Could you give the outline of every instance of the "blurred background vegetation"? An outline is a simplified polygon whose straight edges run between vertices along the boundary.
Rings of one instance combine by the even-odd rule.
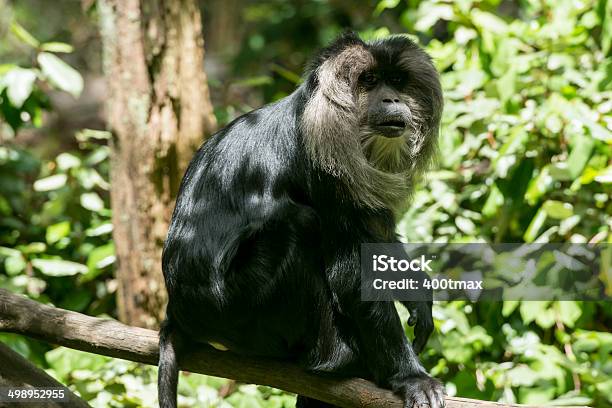
[[[612,224],[612,0],[384,0],[376,1],[318,0],[202,1],[207,72],[215,114],[221,125],[259,105],[284,97],[296,87],[308,55],[349,26],[367,39],[398,33],[410,33],[428,50],[440,72],[446,96],[438,163],[415,194],[413,204],[399,224],[398,233],[408,242],[610,242]],[[96,8],[93,1],[0,0],[0,287],[69,309],[93,315],[116,315],[114,266],[115,260],[109,199],[109,138],[101,111],[105,98]],[[612,308],[609,302],[516,302],[480,303],[454,302],[434,305],[436,331],[423,357],[426,368],[445,382],[449,395],[522,403],[585,404],[600,407],[612,406]],[[93,405],[101,407],[156,406],[155,368],[52,346],[14,335],[0,334],[1,340],[76,390]],[[207,376],[182,374],[180,390],[183,406],[291,407],[295,397],[267,387],[238,384]]]

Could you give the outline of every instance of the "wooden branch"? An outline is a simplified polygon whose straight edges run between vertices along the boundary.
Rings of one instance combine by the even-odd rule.
[[[21,389],[32,389],[45,387],[62,388],[64,391],[65,399],[62,401],[50,401],[50,400],[35,402],[36,406],[43,408],[60,408],[68,406],[78,408],[86,408],[90,406],[62,384],[58,382],[42,370],[2,343],[0,343],[0,371],[0,387],[7,387]],[[24,406],[33,406],[33,402],[13,403],[8,404],[13,407]]]
[[[0,331],[18,333],[59,345],[93,353],[155,365],[158,360],[158,335],[155,331],[125,325],[114,320],[97,318],[41,304],[24,297],[0,289]],[[181,356],[180,367],[187,371],[234,379],[241,382],[266,385],[314,398],[345,408],[367,407],[376,408],[403,408],[402,400],[388,390],[382,389],[371,382],[357,378],[330,378],[306,372],[296,365],[285,362],[242,356],[204,346],[200,350]],[[485,408],[516,407],[520,406],[453,397],[446,397],[447,408],[461,408],[474,407]]]

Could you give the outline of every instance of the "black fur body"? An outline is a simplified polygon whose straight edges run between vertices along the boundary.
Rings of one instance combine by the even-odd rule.
[[[220,343],[232,352],[296,361],[309,370],[355,375],[370,379],[401,394],[410,406],[426,399],[432,407],[441,406],[439,385],[427,375],[405,335],[393,302],[361,302],[360,297],[360,245],[369,242],[395,242],[395,197],[380,195],[368,202],[355,199],[367,186],[356,178],[353,184],[343,176],[342,171],[335,172],[320,164],[313,150],[309,131],[304,125],[305,111],[321,87],[321,66],[350,47],[368,51],[378,63],[390,68],[406,47],[417,47],[404,38],[370,44],[364,43],[354,35],[345,35],[315,58],[303,84],[286,98],[241,116],[209,139],[194,156],[183,179],[163,255],[163,269],[169,296],[166,321],[161,331],[160,350],[160,403],[163,408],[175,406],[178,338],[189,347],[199,344]],[[432,329],[429,305],[409,305],[412,313],[418,314],[419,342],[415,347],[421,349]],[[433,86],[431,111],[425,119],[437,128],[441,106],[438,82],[419,86]],[[431,131],[423,137],[434,139],[424,144],[422,161],[426,162],[436,144]],[[403,174],[409,184],[420,167],[420,163]],[[351,160],[355,152],[349,150],[337,160]],[[316,405],[316,401],[299,398],[301,406]],[[355,95],[366,92],[353,87]],[[419,50],[417,58],[426,58]]]

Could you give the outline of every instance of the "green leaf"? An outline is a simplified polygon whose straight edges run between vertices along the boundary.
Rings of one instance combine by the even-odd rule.
[[[21,252],[20,251],[13,248],[6,247],[0,246],[0,256],[5,257],[12,257],[21,256]]]
[[[547,218],[547,213],[543,208],[539,208],[536,214],[531,221],[526,231],[523,236],[524,242],[532,242],[536,239],[539,232]]]
[[[21,273],[25,268],[27,264],[20,252],[19,256],[15,256],[7,257],[4,262],[4,267],[7,275],[11,276],[15,276]]]
[[[46,275],[55,277],[68,276],[72,276],[78,274],[83,274],[87,273],[88,269],[85,265],[78,263],[69,261],[53,259],[32,259],[32,265]]]
[[[574,180],[579,177],[588,161],[595,145],[594,140],[590,137],[579,135],[577,135],[573,143],[573,147],[567,160],[568,161],[553,164],[551,168],[551,175],[556,179],[562,181],[569,181]]]
[[[87,141],[91,139],[100,140],[109,140],[111,137],[111,133],[107,131],[98,130],[90,129],[84,129],[76,133],[75,137],[77,141],[82,142]]]
[[[555,396],[555,389],[552,387],[537,387],[533,388],[521,387],[519,390],[519,400],[521,404],[538,405],[545,403]]]
[[[81,94],[83,87],[83,79],[79,72],[53,54],[42,52],[38,54],[37,59],[43,73],[49,80],[56,87],[71,94],[76,98]]]
[[[9,71],[2,80],[5,84],[7,88],[7,95],[12,105],[17,108],[21,108],[26,100],[30,95],[37,77],[35,70],[17,67]]]
[[[566,326],[570,327],[574,327],[575,322],[579,319],[582,314],[582,310],[579,304],[575,301],[560,301],[556,303],[556,307],[558,310],[558,315],[560,319]]]
[[[77,179],[82,187],[87,190],[90,190],[97,186],[103,189],[108,190],[110,187],[109,183],[105,181],[99,173],[95,169],[91,168],[80,168],[76,174]]]
[[[434,4],[427,2],[423,2],[418,10],[418,18],[415,26],[415,30],[420,31],[428,31],[439,19],[450,21],[454,20],[455,15],[451,5],[441,4]]]
[[[285,79],[296,84],[299,84],[302,80],[302,79],[299,74],[298,74],[287,69],[277,64],[271,64],[270,66],[271,70],[275,72]]]
[[[521,317],[522,317],[523,323],[528,324],[534,321],[542,314],[546,312],[549,308],[550,302],[546,301],[522,301],[520,304],[519,309]]]
[[[84,160],[85,164],[89,166],[93,166],[97,164],[102,162],[108,158],[110,154],[110,150],[108,146],[99,146]]]
[[[64,152],[58,155],[56,159],[57,165],[60,170],[67,170],[74,167],[78,167],[81,163],[81,160],[76,156],[72,154]]]
[[[550,328],[555,322],[556,312],[550,305],[551,301],[521,301],[519,309],[523,321],[526,325],[535,321],[537,325],[543,328]]]
[[[65,382],[69,375],[76,370],[83,370],[98,371],[102,369],[107,362],[111,360],[110,358],[90,353],[70,349],[62,347],[58,347],[46,353],[45,358],[51,369],[53,369],[59,378]]]
[[[234,83],[236,86],[255,87],[267,85],[270,85],[274,83],[272,77],[265,75],[255,76],[236,81]]]
[[[472,93],[477,89],[481,88],[487,79],[486,73],[480,70],[472,69],[474,70],[463,71],[461,74],[461,80],[459,85],[457,89],[463,95],[468,95]],[[478,117],[478,113],[484,112],[484,109],[476,111],[476,109],[481,108],[477,105],[482,101],[477,100],[472,103],[474,104],[473,109],[477,112],[474,116]]]
[[[381,27],[374,30],[371,29],[359,32],[360,37],[365,41],[371,41],[376,40],[383,39],[391,34],[390,30],[386,27]],[[405,34],[406,37],[418,43],[418,38]]]
[[[469,219],[464,217],[458,216],[455,220],[456,225],[460,230],[466,234],[470,235],[474,233],[476,229],[476,224],[475,226],[474,222]]]
[[[569,217],[573,215],[573,208],[571,204],[559,201],[553,200],[548,200],[543,203],[542,207],[546,213],[548,217],[562,220]]]
[[[451,362],[458,363],[467,363],[473,356],[475,351],[473,347],[465,341],[464,335],[459,333],[456,331],[452,331],[444,336],[442,340],[443,354],[445,358]]]
[[[542,328],[546,329],[552,327],[555,323],[555,314],[554,310],[550,309],[546,309],[548,310],[545,310],[541,313],[537,315],[535,320],[536,324]]]
[[[80,204],[85,208],[91,211],[95,212],[99,212],[104,209],[104,203],[97,193],[92,192],[90,193],[85,193],[80,196]]]
[[[576,214],[562,220],[559,225],[559,235],[565,235],[580,223],[581,219],[581,216]]]
[[[27,31],[24,27],[17,23],[14,20],[11,24],[11,32],[18,38],[25,43],[35,48],[38,48],[40,44],[38,40]]]
[[[111,243],[98,247],[92,250],[88,256],[87,265],[90,271],[94,271],[96,269],[101,269],[111,264],[115,261],[115,250],[114,243]]]
[[[499,40],[497,48],[494,53],[490,68],[494,75],[500,77],[502,76],[510,70],[514,70],[516,65],[516,56],[521,45],[515,38],[506,38],[504,37]]]
[[[505,74],[498,79],[496,84],[497,86],[497,91],[500,97],[500,100],[505,103],[513,96],[516,94],[516,74],[515,70],[511,68],[507,70]]]
[[[552,114],[547,117],[545,121],[545,125],[546,129],[550,131],[553,135],[558,133],[562,130],[563,126],[563,123],[559,115],[555,114]]]
[[[608,379],[608,380],[597,383],[596,386],[597,390],[603,395],[607,395],[608,397],[608,401],[612,401],[612,397],[610,397],[612,394],[612,379]]]
[[[92,237],[94,236],[98,236],[111,233],[113,231],[113,227],[112,223],[108,222],[107,222],[94,227],[90,228],[86,230],[86,235]]]
[[[502,312],[503,317],[507,317],[513,313],[519,305],[521,303],[517,300],[510,300],[508,301],[504,301],[503,303]]]
[[[9,216],[13,213],[11,205],[7,199],[1,195],[0,196],[0,216]]]
[[[0,75],[4,75],[5,74],[9,71],[17,67],[17,65],[9,63],[3,63],[1,64],[0,65]],[[0,87],[2,83],[0,80]],[[0,90],[2,89],[1,87]]]
[[[583,118],[583,122],[587,127],[594,138],[602,141],[609,144],[612,144],[612,131],[611,131],[597,123],[587,118]]]
[[[104,268],[114,263],[116,259],[114,243],[110,243],[93,249],[88,256],[87,264],[89,271],[79,279],[82,282],[86,282],[96,278],[102,272]]]
[[[471,13],[472,21],[476,27],[480,28],[484,32],[500,34],[503,34],[507,31],[508,27],[505,21],[491,13],[483,11],[477,8],[474,8]]]
[[[543,167],[537,177],[530,182],[527,190],[525,194],[525,199],[529,205],[533,206],[538,202],[541,197],[551,189],[554,181],[553,177],[550,174],[550,166],[547,165]]]
[[[553,406],[587,406],[592,404],[592,399],[588,397],[579,394],[579,392],[575,390],[566,393],[555,399],[548,401],[548,405]],[[612,390],[608,394],[608,395],[612,394]]]
[[[88,306],[92,299],[92,293],[87,290],[82,289],[74,291],[64,298],[62,302],[58,306],[62,308],[74,311],[81,312]]]
[[[46,240],[48,244],[52,244],[57,242],[63,238],[69,235],[71,230],[71,225],[69,221],[65,221],[48,226],[46,232]]]
[[[392,9],[398,6],[399,2],[399,0],[382,0],[380,1],[379,1],[373,14],[376,16],[386,9]]]
[[[507,176],[509,171],[516,163],[517,155],[525,151],[529,136],[523,127],[516,127],[510,134],[506,142],[503,144],[499,150],[499,154],[491,164],[495,168],[496,174],[503,178]]]
[[[0,342],[9,347],[21,355],[26,358],[32,358],[32,352],[30,344],[26,338],[20,335],[15,334],[11,333],[0,333]]]
[[[67,174],[59,174],[40,179],[34,182],[33,187],[34,190],[39,192],[48,191],[59,189],[65,185],[67,180]]]
[[[602,26],[601,43],[601,48],[604,55],[609,55],[609,53],[612,49],[612,1],[604,1],[605,5],[602,9],[602,15],[603,14],[602,18],[603,22]]]
[[[539,378],[537,373],[527,365],[520,365],[509,370],[508,370],[506,374],[512,386],[530,386],[534,384]]]
[[[493,184],[488,197],[482,209],[482,214],[486,217],[490,217],[494,216],[497,212],[500,206],[504,205],[504,197],[502,193],[495,183]]]
[[[60,53],[70,53],[74,51],[73,47],[69,44],[61,42],[50,42],[46,43],[43,43],[39,48],[43,51],[55,52]]]
[[[27,255],[38,253],[43,253],[46,251],[47,247],[45,243],[41,242],[31,242],[26,245],[19,245],[18,248],[21,252]]]

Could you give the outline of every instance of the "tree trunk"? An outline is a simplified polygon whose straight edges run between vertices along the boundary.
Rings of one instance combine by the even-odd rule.
[[[213,55],[221,60],[225,60],[228,56],[233,55],[237,52],[243,39],[244,28],[242,10],[247,4],[244,0],[200,0],[199,2],[204,13],[204,18],[205,26],[204,30],[207,39],[206,50],[209,56]]]
[[[117,300],[119,317],[123,322],[143,327],[154,327],[163,315],[166,298],[160,264],[161,252],[180,179],[194,151],[215,126],[203,64],[204,54],[200,14],[195,0],[97,0],[97,7],[103,46],[103,60],[109,95],[106,114],[109,127],[113,134],[111,146],[111,196],[117,263],[118,295]]]

